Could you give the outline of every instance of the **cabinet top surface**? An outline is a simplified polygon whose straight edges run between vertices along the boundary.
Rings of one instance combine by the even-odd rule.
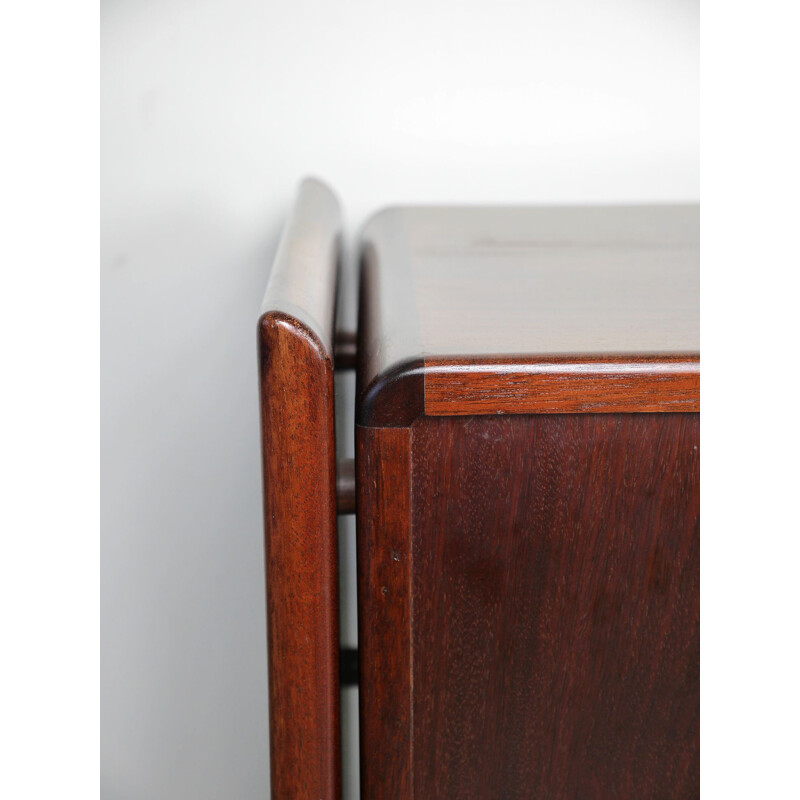
[[[527,207],[401,207],[384,210],[371,219],[361,235],[366,329],[361,337],[367,381],[388,373],[402,364],[457,365],[464,369],[492,360],[503,363],[506,373],[517,365],[556,362],[628,363],[697,362],[699,357],[699,207],[670,206]]]

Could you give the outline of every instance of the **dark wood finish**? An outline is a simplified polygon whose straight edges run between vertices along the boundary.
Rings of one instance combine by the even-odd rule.
[[[699,411],[699,357],[666,355],[628,357],[602,356],[580,357],[538,357],[528,360],[524,357],[477,361],[468,359],[426,359],[424,373],[424,406],[426,415],[439,416],[509,413],[600,413]]]
[[[352,331],[337,331],[335,336],[334,349],[334,355],[335,369],[340,370],[350,370],[356,368],[357,358],[357,334]]]
[[[343,459],[338,462],[337,471],[336,489],[337,505],[337,512],[339,515],[354,514],[356,509],[355,466],[354,459]]]
[[[340,217],[337,201],[327,188],[313,180],[304,182],[280,243],[265,296],[258,328],[265,515],[265,551],[268,627],[271,774],[272,797],[299,800],[336,800],[341,796],[340,759],[338,603],[334,417],[333,355],[334,306],[339,255]]]
[[[389,209],[372,218],[363,235],[356,418],[362,793],[365,800],[421,798],[538,798],[564,800],[685,800],[699,795],[699,381],[697,209],[689,206],[567,209]]]
[[[406,425],[423,409],[428,415],[561,412],[692,411],[699,409],[699,209],[690,206],[570,208],[393,208],[379,213],[367,224],[363,236],[359,422],[370,425]]]
[[[391,209],[376,216],[364,230],[358,347],[350,335],[333,336],[341,222],[334,195],[317,181],[304,182],[279,248],[259,324],[266,545],[272,793],[276,798],[340,798],[339,675],[336,514],[357,509],[361,766],[364,799],[516,798],[685,800],[699,794],[699,354],[697,296],[697,208],[469,209]],[[356,464],[335,465],[333,364],[357,367]]]
[[[360,677],[361,794],[363,798],[412,798],[412,659],[411,624],[410,429],[397,427],[359,428],[356,432],[357,492],[357,541]]]
[[[696,798],[699,790],[699,414],[530,415],[420,418],[409,428],[359,429],[359,555],[363,797],[368,798],[556,798],[560,800]]]
[[[341,687],[352,686],[358,686],[359,682],[359,653],[357,649],[353,648],[342,648],[340,651],[340,683]]]
[[[359,309],[356,386],[356,423],[373,427],[394,427],[407,425],[424,411],[424,361],[418,353],[399,361],[393,355],[399,343],[397,337],[403,336],[398,326],[398,317],[403,309],[413,309],[413,300],[406,297],[407,284],[392,274],[387,275],[380,269],[376,258],[370,254],[371,249],[368,244],[362,259],[359,289]],[[388,302],[386,290],[387,278],[397,292],[395,304]]]

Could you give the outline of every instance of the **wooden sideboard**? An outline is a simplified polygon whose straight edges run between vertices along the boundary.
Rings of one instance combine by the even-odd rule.
[[[268,608],[272,785],[274,798],[339,798],[340,790],[335,413],[355,415],[356,467],[338,469],[339,511],[357,511],[361,793],[364,800],[461,798],[679,799],[699,796],[699,404],[698,207],[684,206],[477,208],[406,207],[382,210],[362,229],[358,342],[335,327],[335,301],[341,230],[338,202],[324,184],[304,181],[278,251],[259,322]],[[334,409],[333,371],[354,365],[358,374],[355,409]]]

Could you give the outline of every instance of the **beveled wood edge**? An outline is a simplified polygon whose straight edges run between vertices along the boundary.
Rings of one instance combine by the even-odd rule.
[[[336,300],[342,237],[342,217],[340,205],[334,193],[327,185],[315,178],[306,178],[300,183],[291,212],[281,235],[261,307],[260,317],[273,312],[278,312],[294,319],[319,341],[329,357],[333,358]]]
[[[501,414],[562,413],[662,413],[698,412],[700,408],[700,358],[698,353],[681,354],[609,354],[534,356],[500,356],[483,358],[429,357],[406,361],[377,376],[360,392],[356,416],[357,424],[370,427],[407,427],[419,416],[445,416]]]
[[[699,353],[681,354],[610,354],[504,357],[480,359],[446,358],[429,358],[424,361],[424,413],[429,416],[542,413],[662,413],[699,411],[700,374]]]
[[[423,412],[424,393],[423,358],[414,357],[393,362],[390,352],[398,323],[397,315],[402,313],[404,323],[409,321],[407,315],[413,312],[413,302],[404,295],[404,284],[390,271],[387,275],[378,269],[374,244],[367,233],[382,221],[393,221],[392,209],[383,209],[375,214],[365,225],[361,238],[358,316],[356,411],[356,423],[371,427],[405,427]],[[388,310],[389,319],[379,319],[382,307],[380,296],[382,290],[389,291],[396,302]],[[416,340],[412,338],[403,340],[404,348],[416,348]],[[393,232],[400,248],[404,237],[397,231]],[[382,287],[380,282],[388,280],[388,284]]]
[[[421,358],[401,363],[386,371],[382,371],[382,359],[385,355],[385,347],[379,339],[380,322],[377,318],[379,311],[379,275],[374,262],[369,256],[373,251],[368,242],[362,245],[358,311],[356,391],[355,424],[367,427],[404,427],[424,411],[424,381],[423,374],[424,362]]]
[[[257,335],[260,343],[265,342],[270,329],[277,328],[282,328],[291,335],[296,337],[305,343],[311,353],[323,363],[326,370],[330,368],[332,374],[334,368],[333,355],[323,340],[314,329],[292,314],[282,311],[273,310],[262,313],[258,318]]]
[[[409,427],[415,419],[425,413],[424,402],[425,363],[422,358],[400,364],[384,374],[378,375],[358,396],[356,412],[356,424],[363,427]]]

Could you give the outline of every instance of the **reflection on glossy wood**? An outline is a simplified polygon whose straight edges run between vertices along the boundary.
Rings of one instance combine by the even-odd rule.
[[[346,462],[340,473],[340,512],[357,509],[361,768],[363,798],[517,798],[682,800],[698,796],[699,667],[699,356],[697,298],[697,208],[469,209],[393,209],[377,215],[365,229],[358,339],[333,334],[341,215],[331,193],[315,181],[304,184],[279,249],[259,325],[269,639],[272,796],[336,800],[340,793],[335,459],[333,374],[335,346],[341,367],[357,363],[356,483]]]
[[[431,358],[425,359],[424,380],[424,405],[426,414],[433,416],[522,413],[598,413],[699,411],[699,356],[656,355],[632,357],[597,356],[585,357],[524,357],[488,360]]]
[[[699,405],[699,285],[698,208],[687,206],[576,208],[395,208],[379,213],[365,228],[363,244],[360,420],[375,425],[386,414],[373,404],[422,403],[428,414],[555,413],[696,410]],[[404,389],[405,399],[376,390],[388,381]],[[425,399],[408,397],[409,377],[425,375],[416,388]]]
[[[315,180],[303,183],[293,212],[284,232],[266,293],[258,329],[259,343],[265,522],[265,548],[268,630],[271,775],[272,797],[307,800],[340,798],[340,755],[337,568],[333,364],[332,353],[334,297],[338,259],[340,216],[334,195]]]

